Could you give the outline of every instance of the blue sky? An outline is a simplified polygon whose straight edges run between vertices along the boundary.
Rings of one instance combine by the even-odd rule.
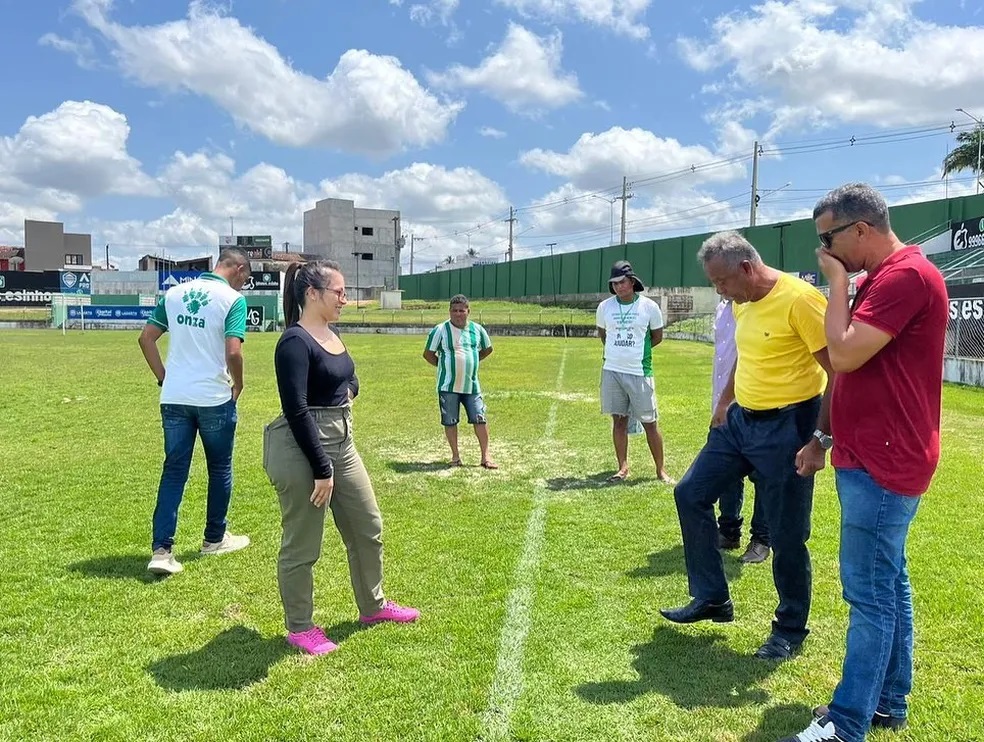
[[[626,235],[632,240],[744,225],[748,220],[752,142],[762,141],[760,222],[805,216],[824,191],[850,179],[879,184],[893,203],[973,192],[969,172],[944,184],[939,165],[957,132],[973,123],[957,107],[984,118],[984,16],[980,0],[774,0],[756,6],[731,2],[661,3],[649,0],[367,0],[347,4],[297,0],[167,3],[138,0],[40,0],[0,9],[9,60],[0,109],[0,243],[22,244],[23,218],[60,218],[70,230],[93,232],[94,247],[109,243],[115,262],[129,268],[146,251],[189,257],[212,250],[234,216],[237,233],[271,234],[276,242],[301,245],[302,213],[323,196],[354,198],[359,206],[401,209],[405,231],[428,238],[417,245],[417,271],[471,247],[490,257],[504,253],[509,205],[517,208],[516,257],[540,254],[553,241],[559,251],[608,245],[613,213],[617,240],[622,175],[630,180]]]

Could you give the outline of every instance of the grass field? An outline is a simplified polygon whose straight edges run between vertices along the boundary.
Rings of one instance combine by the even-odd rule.
[[[250,335],[246,347],[247,388],[241,400],[231,527],[254,540],[243,553],[195,560],[203,523],[205,470],[199,450],[179,522],[177,550],[186,572],[161,582],[146,575],[150,523],[162,455],[156,384],[143,364],[133,332],[0,332],[3,426],[0,441],[0,585],[0,740],[616,740],[772,742],[807,725],[810,706],[827,701],[839,675],[847,619],[837,576],[838,509],[829,469],[818,476],[813,535],[814,589],[813,632],[799,658],[776,667],[749,657],[767,634],[775,599],[769,565],[741,567],[735,556],[726,556],[738,616],[734,625],[677,627],[659,617],[658,607],[685,603],[688,592],[671,489],[655,484],[642,437],[630,438],[632,477],[621,487],[598,483],[614,467],[608,425],[598,412],[599,341],[501,338],[482,370],[498,472],[480,470],[474,437],[462,430],[464,468],[448,470],[430,369],[420,357],[423,337],[349,335],[348,339],[363,387],[355,408],[355,434],[384,512],[387,596],[423,610],[418,625],[359,628],[338,534],[329,526],[316,576],[316,617],[342,646],[335,654],[314,661],[287,650],[275,577],[280,531],[277,498],[261,467],[261,427],[279,412],[271,361],[276,335]],[[930,742],[984,740],[981,475],[983,394],[975,389],[946,388],[942,467],[912,527],[909,556],[916,601],[916,680],[908,732],[871,738]],[[708,415],[710,348],[668,340],[654,354],[669,472],[681,476],[704,439]]]

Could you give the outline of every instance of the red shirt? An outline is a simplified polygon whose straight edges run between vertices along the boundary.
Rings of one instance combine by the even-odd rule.
[[[938,464],[940,452],[940,425],[944,345],[948,316],[948,299],[944,281],[938,269],[915,247],[907,247],[886,258],[864,281],[852,304],[852,320],[869,325],[893,336],[887,345],[855,371],[836,374],[831,405],[831,421],[834,444],[831,461],[835,468],[864,469],[881,487],[902,495],[919,496],[927,490]]]

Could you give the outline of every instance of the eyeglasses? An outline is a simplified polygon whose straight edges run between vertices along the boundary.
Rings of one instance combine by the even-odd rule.
[[[346,293],[344,289],[338,289],[324,288],[323,291],[329,291],[336,294],[340,301],[346,301],[347,297]]]
[[[863,223],[863,220],[855,220],[855,221],[839,226],[818,235],[820,242],[824,249],[829,250],[831,249],[833,238],[835,235],[852,227],[859,223]]]

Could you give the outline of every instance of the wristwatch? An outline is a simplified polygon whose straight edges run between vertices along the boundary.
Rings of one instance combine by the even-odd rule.
[[[821,447],[824,451],[828,451],[833,447],[834,441],[833,437],[824,433],[821,429],[816,429],[813,434],[813,437],[817,439]]]

